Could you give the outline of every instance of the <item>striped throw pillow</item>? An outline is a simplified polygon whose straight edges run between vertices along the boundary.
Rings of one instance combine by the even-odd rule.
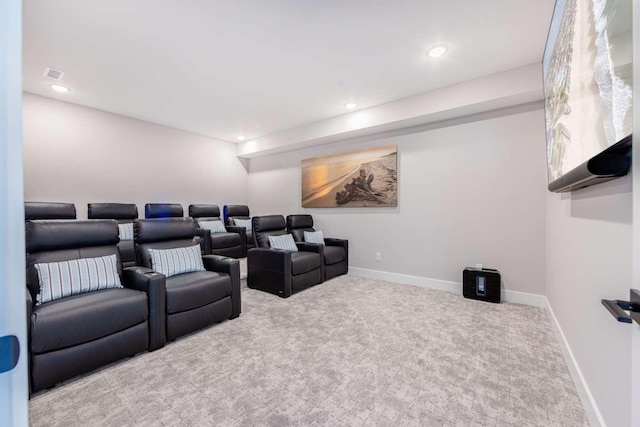
[[[292,251],[297,253],[298,249],[293,238],[291,234],[285,234],[278,236],[268,236],[270,247],[273,248]]]
[[[201,250],[199,245],[195,245],[190,247],[186,247],[169,249],[149,249],[152,267],[152,269],[168,277],[191,272],[205,271],[201,255]]]
[[[252,230],[252,223],[251,219],[246,220],[240,219],[234,219],[234,225],[238,226],[243,227],[246,229],[247,233],[250,233]]]
[[[118,224],[119,233],[119,237],[121,241],[126,240],[134,240],[134,236],[133,223],[125,223],[123,224]]]
[[[35,264],[38,275],[40,290],[36,300],[36,305],[42,304],[69,296],[99,290],[114,288],[122,288],[117,269],[116,254],[107,256],[92,258],[84,258],[67,261]]]
[[[316,231],[312,232],[304,231],[304,241],[306,242],[325,245],[324,244],[324,239],[322,231]]]
[[[208,230],[212,233],[226,233],[226,229],[221,221],[215,220],[217,221],[202,221],[198,222],[200,228]]]

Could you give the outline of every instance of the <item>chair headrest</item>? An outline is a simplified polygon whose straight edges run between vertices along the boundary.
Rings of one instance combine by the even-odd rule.
[[[249,207],[246,205],[224,205],[224,218],[233,217],[249,217],[250,215]]]
[[[201,204],[193,204],[189,206],[189,216],[193,218],[206,217],[220,217],[220,210],[217,205]]]
[[[140,244],[165,241],[191,239],[195,237],[195,226],[192,218],[184,218],[166,218],[144,219],[136,219],[134,222],[134,232],[136,244]]]
[[[115,245],[119,242],[117,221],[110,219],[102,219],[100,220],[80,220],[72,221],[50,220],[31,220],[26,222],[26,252],[31,253],[102,246]]]
[[[160,218],[179,217],[183,217],[183,209],[180,204],[158,203],[149,203],[145,205],[145,218]]]
[[[25,220],[57,219],[76,219],[76,212],[75,205],[71,203],[32,202],[25,202]]]
[[[134,219],[138,218],[138,210],[136,204],[112,203],[88,203],[88,219]]]
[[[311,215],[297,214],[299,215],[291,215],[287,216],[287,229],[290,230],[298,228],[313,228],[313,219]]]
[[[270,215],[266,216],[253,217],[252,222],[252,230],[256,233],[272,231],[279,230],[285,230],[285,218],[281,215]]]

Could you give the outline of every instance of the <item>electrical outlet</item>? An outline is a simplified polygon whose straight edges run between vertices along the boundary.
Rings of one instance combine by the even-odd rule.
[[[382,254],[380,253],[376,253],[376,261],[380,262],[381,260],[382,262]]]

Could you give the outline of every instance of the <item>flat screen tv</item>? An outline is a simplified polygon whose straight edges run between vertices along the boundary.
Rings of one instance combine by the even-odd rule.
[[[570,191],[620,177],[628,172],[631,160],[632,100],[632,0],[557,0],[554,11],[543,58],[544,100],[549,190],[559,192]]]

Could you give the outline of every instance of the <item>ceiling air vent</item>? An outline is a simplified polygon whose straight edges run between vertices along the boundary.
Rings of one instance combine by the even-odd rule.
[[[60,81],[66,72],[49,67],[46,67],[45,72],[42,74],[46,77],[56,81]]]

